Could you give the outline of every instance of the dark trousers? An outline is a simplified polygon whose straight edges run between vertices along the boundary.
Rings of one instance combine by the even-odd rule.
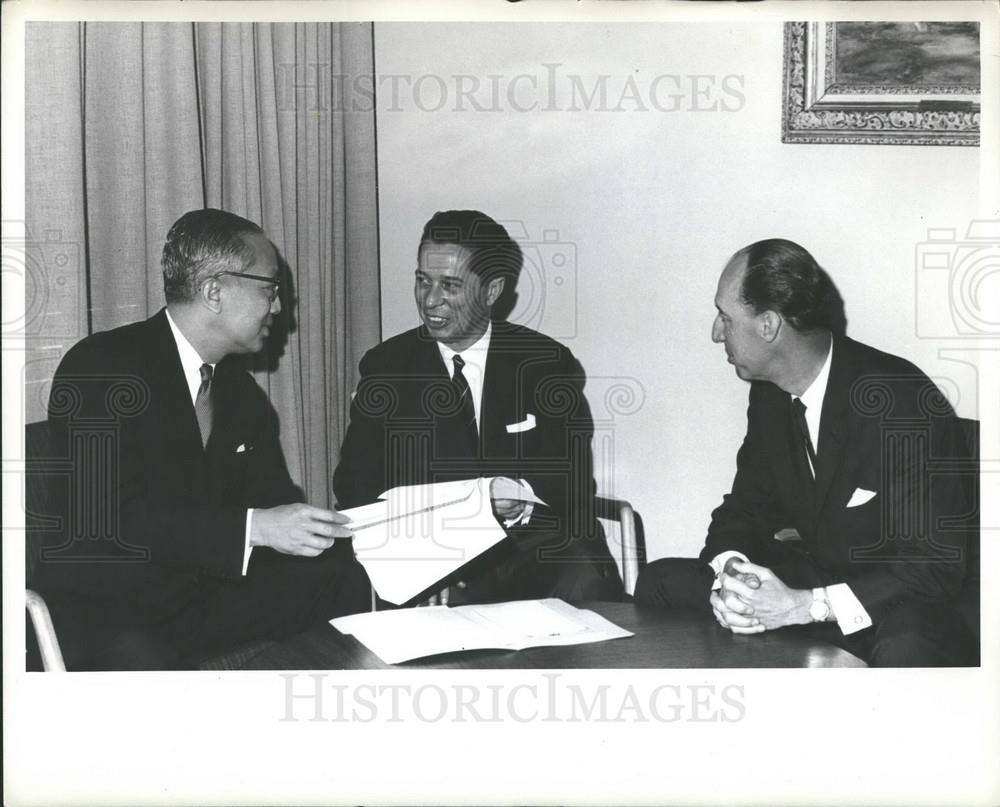
[[[977,666],[979,662],[978,641],[956,611],[947,604],[910,599],[897,603],[868,629],[845,636],[835,622],[784,627],[782,630],[802,631],[840,647],[866,661],[870,666],[889,667]],[[668,558],[651,562],[641,570],[634,593],[637,602],[669,608],[711,613],[709,601],[714,573],[709,565],[697,559],[683,558]]]
[[[414,598],[410,604],[420,603],[447,586],[450,605],[477,604],[525,599],[558,598],[571,602],[618,600],[622,598],[622,583],[601,531],[590,538],[570,541],[556,531],[512,529],[508,537],[460,569],[453,575]]]
[[[290,557],[265,548],[254,549],[246,577],[238,580],[206,580],[193,598],[178,612],[165,619],[149,621],[129,612],[129,604],[65,591],[44,592],[68,670],[96,670],[193,669],[201,659],[227,652],[249,642],[264,639],[281,639],[334,617],[370,609],[370,583],[348,544],[331,549],[316,558]]]

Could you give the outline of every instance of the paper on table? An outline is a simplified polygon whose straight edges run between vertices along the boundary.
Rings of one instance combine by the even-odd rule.
[[[354,635],[383,661],[392,664],[442,653],[476,649],[523,649],[529,647],[581,644],[633,636],[592,611],[576,608],[558,599],[543,599],[450,608],[443,606],[402,609],[357,614],[331,620],[331,624],[343,633]]]
[[[354,550],[380,597],[393,604],[404,603],[447,576],[504,538],[506,534],[494,518],[489,492],[489,479],[481,479],[396,488],[384,493],[385,501],[341,511],[351,519]]]

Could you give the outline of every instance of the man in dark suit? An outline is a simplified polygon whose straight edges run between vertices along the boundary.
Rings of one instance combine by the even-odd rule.
[[[954,412],[933,383],[913,364],[835,333],[838,296],[831,280],[805,249],[789,241],[774,239],[748,245],[730,260],[719,281],[712,339],[723,344],[739,378],[750,382],[747,434],[737,457],[737,471],[732,490],[714,512],[700,559],[663,559],[650,564],[639,576],[636,599],[665,606],[711,609],[720,625],[736,633],[755,633],[803,624],[877,666],[965,665],[975,658],[976,642],[951,605],[966,575],[967,534],[943,521],[964,515],[967,507],[956,475],[931,471],[935,460],[958,456],[955,447],[960,437]]]
[[[341,515],[305,504],[287,472],[277,434],[275,412],[242,363],[241,355],[260,351],[281,308],[277,252],[257,225],[226,211],[207,209],[188,212],[173,225],[167,237],[162,261],[167,307],[148,320],[86,337],[65,355],[54,377],[48,414],[53,441],[69,458],[72,469],[61,490],[64,528],[45,547],[36,585],[46,595],[69,669],[167,669],[189,667],[195,659],[256,639],[283,636],[317,621],[366,609],[370,601],[367,579],[344,538],[351,536]]]
[[[450,602],[478,602],[549,596],[580,600],[612,596],[618,577],[595,515],[591,444],[593,423],[583,390],[585,373],[568,348],[529,328],[491,319],[491,311],[513,292],[522,263],[521,250],[501,225],[478,210],[437,212],[426,224],[419,244],[414,294],[422,326],[392,338],[368,352],[360,363],[361,377],[351,409],[351,419],[333,484],[341,508],[368,503],[392,487],[482,477],[502,477],[513,493],[503,493],[495,481],[492,491],[493,510],[509,536],[460,570],[445,589]],[[527,503],[518,490],[535,494],[545,505]]]

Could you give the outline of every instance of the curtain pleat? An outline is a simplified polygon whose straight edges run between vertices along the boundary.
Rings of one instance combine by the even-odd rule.
[[[197,102],[194,46],[190,24],[143,24],[143,47],[144,171],[146,238],[145,266],[148,270],[147,311],[154,312],[164,303],[160,258],[173,211],[185,211],[204,206],[205,200],[202,183],[199,110]]]
[[[82,116],[83,48],[83,27],[76,23],[27,23],[25,35],[26,80],[25,111],[26,211],[24,264],[26,292],[24,326],[27,348],[25,372],[25,408],[28,421],[44,418],[51,378],[65,350],[88,333],[87,265]]]
[[[350,394],[361,354],[380,339],[378,273],[374,106],[352,109],[342,96],[339,75],[350,85],[373,74],[371,24],[128,23],[31,23],[27,34],[27,229],[43,233],[55,228],[71,248],[61,284],[46,276],[39,284],[47,292],[32,326],[52,344],[37,346],[29,363],[28,419],[44,417],[44,394],[59,357],[84,335],[148,317],[164,304],[159,259],[167,229],[186,210],[207,206],[226,209],[260,223],[287,264],[289,289],[282,292],[284,339],[252,364],[254,373],[277,411],[289,470],[315,505],[331,504],[330,481],[346,426]]]

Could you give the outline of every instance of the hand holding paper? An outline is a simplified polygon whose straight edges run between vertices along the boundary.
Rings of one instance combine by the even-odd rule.
[[[302,503],[295,503],[263,509],[255,509],[250,524],[249,546],[266,546],[284,554],[309,557],[315,557],[332,546],[336,538],[351,537],[353,525],[348,524],[348,517],[344,514],[312,506]]]
[[[543,504],[526,486],[515,480],[505,477],[496,477],[491,480],[490,487],[490,493],[493,504],[493,508],[498,517],[509,521],[520,517],[528,503]]]
[[[488,478],[394,488],[384,493],[377,503],[341,511],[351,519],[350,527],[355,533],[354,548],[359,562],[364,566],[375,589],[382,598],[394,604],[404,603],[440,581],[503,539],[507,535],[495,519],[489,493],[495,482],[504,496],[520,502],[544,503],[513,480]]]

